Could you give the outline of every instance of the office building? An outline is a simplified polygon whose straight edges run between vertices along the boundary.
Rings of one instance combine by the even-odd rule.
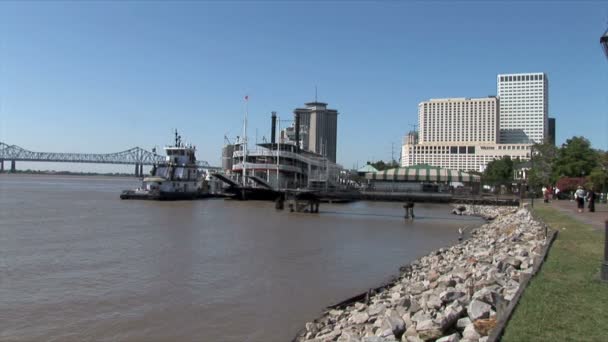
[[[497,94],[499,98],[499,125],[500,133],[499,142],[507,144],[534,143],[543,143],[547,137],[548,133],[548,81],[546,73],[520,73],[518,74],[498,74],[497,79]]]
[[[327,108],[327,104],[319,102],[306,103],[306,108],[295,108],[294,114],[299,122],[299,144],[302,149],[316,153],[326,157],[332,162],[336,162],[337,134],[337,118],[338,114],[337,110]]]

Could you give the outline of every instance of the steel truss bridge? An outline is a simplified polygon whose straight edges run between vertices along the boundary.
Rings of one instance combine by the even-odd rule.
[[[10,161],[12,165],[10,169],[13,173],[16,169],[16,161],[43,162],[91,163],[104,164],[126,164],[135,165],[135,176],[143,176],[143,165],[151,165],[165,160],[165,156],[154,153],[143,149],[139,147],[135,147],[121,152],[104,154],[79,153],[34,152],[15,145],[9,145],[0,141],[0,172],[4,172],[4,161]],[[212,167],[205,161],[197,161],[198,168],[204,168],[217,169],[217,167]]]

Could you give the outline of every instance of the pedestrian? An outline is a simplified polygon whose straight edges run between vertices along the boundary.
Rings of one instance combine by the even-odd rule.
[[[582,186],[578,186],[578,187],[575,193],[574,194],[575,199],[577,203],[578,212],[581,213],[584,211],[584,204],[585,192]]]
[[[548,203],[547,196],[548,190],[544,185],[542,188],[542,192],[543,198],[545,203]]]
[[[596,197],[597,195],[591,188],[587,194],[587,197],[589,212],[595,212],[595,203]]]
[[[557,200],[559,200],[559,194],[560,190],[556,185],[555,190],[555,195],[554,199]]]

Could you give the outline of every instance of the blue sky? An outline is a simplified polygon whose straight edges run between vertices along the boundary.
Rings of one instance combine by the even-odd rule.
[[[599,45],[599,37],[608,26],[608,2],[341,2],[263,2],[34,2],[20,3],[0,2],[0,141],[38,151],[115,153],[137,145],[148,149],[171,142],[171,129],[178,128],[186,140],[198,145],[200,158],[218,166],[225,133],[232,138],[241,133],[245,94],[249,94],[250,141],[270,133],[270,111],[277,111],[282,118],[291,118],[293,109],[313,99],[315,84],[318,88],[318,98],[339,111],[338,161],[348,168],[369,160],[390,159],[392,143],[397,158],[402,137],[417,120],[417,103],[433,97],[480,97],[496,94],[497,73],[546,72],[549,76],[549,111],[557,120],[557,143],[575,135],[585,135],[596,148],[608,149],[608,64]]]

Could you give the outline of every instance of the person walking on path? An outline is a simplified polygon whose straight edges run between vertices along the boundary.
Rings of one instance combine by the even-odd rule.
[[[544,203],[548,203],[548,190],[544,185],[542,188],[542,193],[544,201]]]
[[[575,199],[577,203],[578,212],[581,213],[584,211],[584,204],[585,192],[582,186],[578,186],[578,187],[574,195]]]
[[[589,212],[595,212],[595,207],[596,193],[592,190],[594,189],[590,189],[588,193],[587,192],[587,197]]]

